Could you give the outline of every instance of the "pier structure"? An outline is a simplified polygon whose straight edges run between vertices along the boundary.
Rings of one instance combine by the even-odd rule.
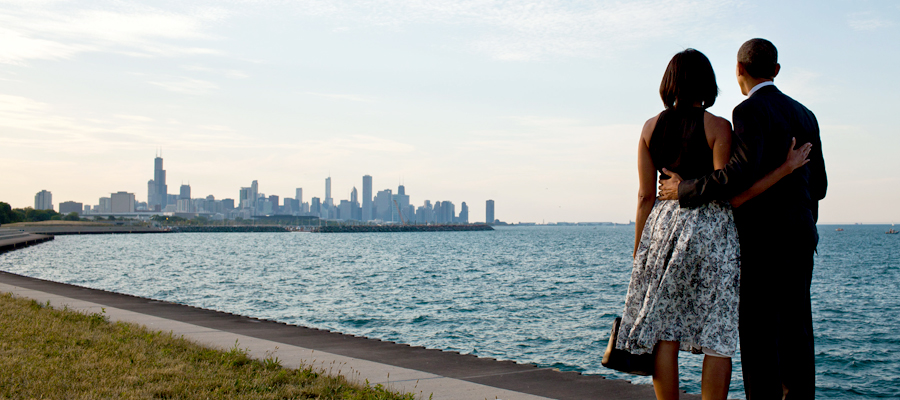
[[[54,236],[48,235],[33,234],[28,232],[16,230],[4,230],[0,232],[0,254],[10,251],[49,241],[54,239]]]

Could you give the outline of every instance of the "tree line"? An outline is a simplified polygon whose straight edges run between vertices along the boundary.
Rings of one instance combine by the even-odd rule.
[[[22,208],[12,208],[8,203],[0,202],[0,224],[6,224],[20,222],[37,222],[51,220],[56,220],[77,221],[81,220],[78,213],[74,212],[64,215],[59,213],[54,210],[36,210],[30,207]]]

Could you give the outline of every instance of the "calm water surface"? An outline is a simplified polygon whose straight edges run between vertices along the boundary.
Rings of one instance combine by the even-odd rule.
[[[621,313],[630,275],[633,227],[539,227],[501,228],[493,232],[341,234],[262,233],[58,236],[54,241],[0,256],[0,270],[66,283],[392,341],[546,366],[649,384],[649,379],[615,373],[599,365],[613,318]],[[821,238],[812,287],[816,336],[818,397],[833,399],[900,398],[900,272],[900,235],[885,235],[886,226],[844,226],[844,232],[835,232],[836,226],[819,226]],[[701,356],[681,353],[682,388],[698,394]],[[738,353],[730,398],[744,398]]]

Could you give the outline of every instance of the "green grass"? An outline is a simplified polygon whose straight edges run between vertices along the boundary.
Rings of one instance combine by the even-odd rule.
[[[107,398],[136,399],[162,398],[167,399],[379,399],[414,399],[414,395],[393,393],[380,386],[352,383],[341,376],[329,375],[311,367],[296,369],[283,368],[277,358],[254,360],[238,347],[225,351],[207,348],[167,333],[152,331],[135,324],[119,322],[111,323],[103,314],[84,314],[65,309],[61,310],[0,292],[0,398],[102,399]]]

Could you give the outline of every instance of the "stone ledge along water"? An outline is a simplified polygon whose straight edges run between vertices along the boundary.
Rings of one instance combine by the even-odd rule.
[[[491,226],[484,224],[461,224],[457,225],[349,225],[327,226],[315,227],[310,231],[314,233],[366,233],[389,232],[450,232],[473,231],[490,231],[494,230]]]

